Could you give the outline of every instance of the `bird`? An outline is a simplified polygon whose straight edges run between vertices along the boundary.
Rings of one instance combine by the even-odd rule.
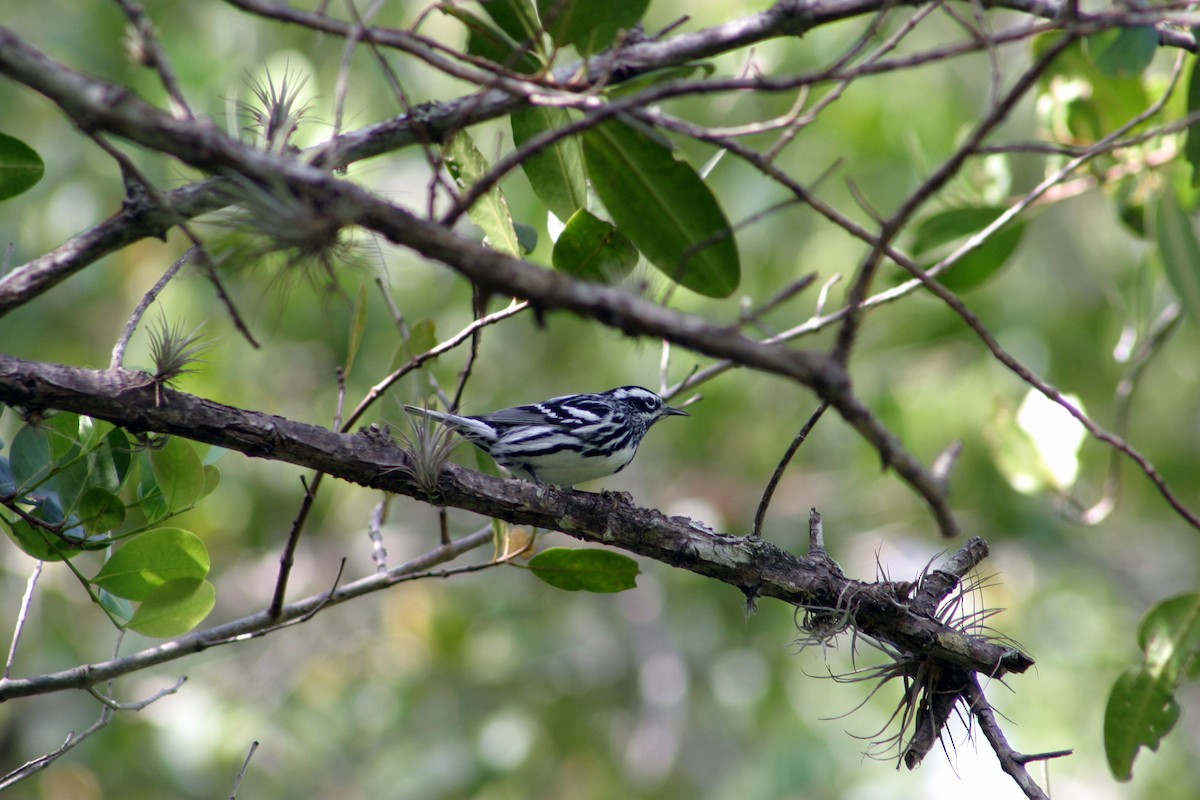
[[[538,403],[517,406],[479,415],[466,416],[404,405],[406,411],[444,424],[482,450],[517,477],[538,483],[566,487],[617,473],[630,463],[649,428],[656,422],[669,416],[691,416],[685,410],[668,406],[658,394],[639,386],[623,386],[601,392],[557,396]]]

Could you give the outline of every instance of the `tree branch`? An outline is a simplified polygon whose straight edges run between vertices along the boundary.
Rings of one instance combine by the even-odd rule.
[[[609,496],[539,486],[521,481],[503,480],[447,465],[431,493],[413,478],[410,455],[374,429],[354,434],[339,434],[320,427],[224,405],[172,390],[161,390],[162,404],[156,407],[155,390],[135,373],[50,366],[0,355],[0,401],[20,407],[64,409],[104,419],[128,429],[178,435],[260,457],[311,468],[360,485],[410,496],[431,504],[464,509],[511,522],[560,531],[580,539],[612,545],[737,586],[751,596],[773,597],[801,607],[853,608],[856,627],[862,633],[906,651],[916,651],[988,675],[1025,671],[1033,662],[1022,653],[955,630],[928,615],[915,614],[908,610],[910,583],[868,584],[847,580],[823,558],[798,558],[760,540],[715,533],[696,522],[614,502]],[[339,602],[360,593],[381,579],[374,576],[333,591],[327,602]],[[316,599],[287,606],[274,622],[285,622],[307,613]],[[252,618],[251,627],[271,621],[266,613]],[[7,691],[22,691],[0,681],[0,700]],[[223,635],[238,636],[246,629],[234,627]],[[211,641],[199,638],[194,645],[200,650]],[[88,673],[71,679],[83,681],[93,677]]]

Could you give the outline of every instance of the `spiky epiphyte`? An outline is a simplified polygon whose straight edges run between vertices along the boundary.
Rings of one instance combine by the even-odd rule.
[[[212,342],[199,342],[200,334],[203,323],[189,332],[185,332],[184,323],[178,320],[174,325],[170,323],[161,315],[148,332],[150,352],[150,356],[155,368],[152,381],[160,385],[168,385],[182,375],[196,372],[195,365],[203,362],[199,355],[210,346]]]
[[[345,210],[311,195],[299,194],[281,180],[268,185],[244,179],[234,179],[225,190],[230,204],[238,206],[239,211],[221,218],[217,223],[222,230],[209,239],[210,247],[224,268],[273,268],[273,278],[285,285],[296,278],[301,278],[320,288],[336,291],[338,266],[352,266],[360,260],[361,250],[348,230],[349,215]]]
[[[854,643],[864,642],[885,655],[885,663],[829,675],[836,682],[863,682],[875,684],[867,696],[851,713],[864,705],[890,682],[898,679],[902,686],[902,694],[889,718],[879,730],[862,738],[871,740],[865,755],[874,758],[896,759],[910,769],[915,768],[939,741],[947,751],[955,745],[948,737],[947,724],[956,714],[969,726],[971,719],[970,702],[966,699],[974,678],[973,673],[950,661],[919,651],[907,651],[864,634],[855,624],[855,608],[860,599],[848,595],[838,608],[805,609],[797,624],[801,634],[796,643],[802,647],[831,644],[833,637],[847,630],[852,633]],[[991,640],[996,638],[984,622],[999,610],[984,606],[980,599],[985,579],[963,579],[938,603],[934,615],[940,623],[966,637]],[[916,598],[932,574],[930,563],[915,584],[885,582],[874,587],[889,586],[899,587],[904,598]]]
[[[181,320],[172,325],[162,315],[148,330],[150,354],[155,369],[149,381],[155,385],[156,405],[161,406],[163,402],[162,388],[169,385],[182,375],[197,372],[196,365],[204,361],[198,356],[213,343],[198,341],[203,323],[187,333]]]
[[[462,441],[452,430],[425,418],[409,415],[407,419],[411,435],[402,430],[395,430],[396,440],[412,455],[412,466],[411,473],[416,483],[427,495],[434,496],[437,491],[437,481],[452,452]]]
[[[264,148],[272,152],[283,152],[290,140],[308,114],[311,106],[299,102],[300,93],[308,78],[286,69],[277,87],[270,70],[266,70],[262,79],[247,79],[257,102],[239,102],[240,109],[250,120],[250,128],[256,130]]]

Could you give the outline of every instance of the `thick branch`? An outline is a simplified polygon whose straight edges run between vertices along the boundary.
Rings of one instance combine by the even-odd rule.
[[[916,652],[992,676],[1026,670],[1033,662],[1022,653],[958,631],[926,614],[914,613],[907,602],[911,583],[866,584],[845,579],[831,562],[819,557],[798,558],[764,541],[715,533],[691,520],[618,503],[605,495],[552,489],[520,481],[506,481],[451,466],[444,470],[434,493],[426,492],[412,477],[409,455],[379,433],[338,434],[320,427],[223,405],[172,390],[161,390],[162,405],[156,405],[156,390],[138,372],[96,371],[34,363],[0,355],[0,401],[19,407],[64,409],[104,419],[128,429],[173,434],[262,457],[307,467],[354,483],[409,496],[438,505],[469,510],[515,523],[559,530],[577,538],[609,544],[734,585],[750,596],[773,597],[798,606],[837,609],[852,613],[857,630],[906,652]]]

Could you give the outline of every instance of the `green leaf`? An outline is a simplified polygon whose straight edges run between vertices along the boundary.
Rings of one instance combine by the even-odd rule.
[[[597,193],[622,234],[629,238],[654,266],[684,286],[707,297],[727,297],[737,288],[741,276],[737,249],[730,225],[713,195],[691,166],[676,159],[668,148],[646,134],[624,123],[609,120],[589,129],[582,135],[588,174]]]
[[[555,587],[569,591],[582,590],[601,593],[612,593],[634,588],[639,570],[636,561],[628,556],[608,550],[554,547],[543,551],[529,561],[528,566],[538,578]]]
[[[1190,219],[1180,204],[1174,188],[1167,186],[1150,204],[1152,237],[1157,246],[1157,252],[1168,281],[1187,315],[1194,321],[1200,321],[1200,245]]]
[[[206,482],[202,463],[192,443],[177,436],[171,436],[163,447],[150,452],[151,467],[164,501],[168,510],[176,511],[190,507],[203,495]]]
[[[119,428],[114,428],[105,435],[105,446],[113,463],[117,480],[117,486],[114,491],[122,486],[127,476],[132,457],[132,448],[124,431]]]
[[[1136,26],[1107,31],[1088,37],[1085,41],[1088,52],[1098,69],[1106,76],[1119,78],[1140,76],[1149,65],[1158,49],[1160,36],[1153,26]]]
[[[16,490],[16,484],[11,469],[11,465],[8,458],[0,456],[0,495],[6,496],[14,494]]]
[[[468,213],[472,222],[483,230],[488,242],[493,249],[515,256],[520,257],[520,246],[513,227],[512,217],[506,200],[498,187],[493,187],[474,203]],[[476,147],[467,131],[459,131],[445,148],[445,156],[447,168],[460,188],[467,189],[488,171],[489,164]]]
[[[1139,626],[1138,644],[1147,655],[1147,661],[1155,665],[1170,660],[1176,671],[1181,672],[1194,657],[1200,654],[1200,593],[1187,593],[1161,602],[1149,611]]]
[[[124,521],[126,509],[124,503],[113,493],[101,487],[94,487],[87,490],[79,500],[78,514],[85,531],[90,534],[104,533],[118,528]]]
[[[1050,66],[1040,76],[1039,81],[1050,98],[1056,97],[1050,87],[1060,82],[1079,88],[1072,100],[1060,104],[1052,113],[1056,133],[1073,137],[1075,145],[1095,141],[1142,113],[1150,101],[1141,76],[1125,77],[1106,75],[1088,54],[1093,49],[1077,41],[1062,51]],[[1059,42],[1063,34],[1055,32],[1036,37],[1033,46],[1035,56],[1042,55]],[[1137,130],[1146,127],[1144,122]]]
[[[1133,762],[1142,746],[1156,750],[1162,738],[1173,729],[1181,713],[1174,694],[1181,678],[1200,653],[1200,593],[1189,593],[1161,602],[1149,611],[1139,627],[1138,642],[1144,653],[1143,665],[1126,669],[1111,691],[1105,714],[1104,731],[1105,746],[1110,768],[1116,778],[1125,781],[1131,779]]]
[[[985,228],[1007,210],[1002,207],[967,207],[945,210],[926,218],[917,225],[911,250],[913,258],[926,270],[949,252],[967,238]],[[1024,222],[1012,222],[994,234],[985,242],[967,254],[946,272],[937,277],[940,282],[952,291],[961,292],[977,287],[998,273],[1018,247],[1025,229]]]
[[[529,74],[538,72],[543,66],[542,62],[518,41],[467,10],[449,3],[444,3],[438,7],[440,11],[459,20],[467,28],[468,34],[466,49],[469,54],[492,61],[516,72]]]
[[[569,220],[554,246],[552,260],[554,268],[582,279],[609,284],[616,283],[629,274],[638,262],[639,252],[613,225],[596,217],[585,209],[580,209]]]
[[[531,0],[480,0],[480,5],[502,31],[516,43],[538,45],[540,38],[541,28]]]
[[[95,585],[122,597],[133,600],[144,600],[156,589],[169,582],[181,579],[200,579],[206,577],[210,568],[210,557],[204,544],[194,533],[180,528],[165,527],[152,530],[132,538],[114,552],[92,581]]]
[[[525,223],[518,222],[514,222],[514,230],[523,253],[526,254],[531,253],[537,246],[539,234],[536,228]]]
[[[58,537],[32,525],[23,518],[11,523],[7,523],[0,519],[0,525],[19,548],[28,555],[37,560],[50,562],[69,559],[82,551]]]
[[[82,455],[77,447],[65,454],[62,465],[54,479],[63,508],[68,515],[76,512],[83,497],[94,488],[111,494],[119,490],[121,481],[110,449],[102,443]]]
[[[38,153],[20,140],[4,134],[0,134],[0,201],[19,195],[38,183],[44,174],[45,169],[44,164]]]
[[[44,429],[27,425],[18,430],[12,441],[10,456],[10,466],[17,493],[22,494],[40,486],[47,481],[54,466],[49,437]]]
[[[221,473],[218,467],[213,464],[203,464],[204,482],[204,488],[199,499],[207,496],[213,492],[219,485],[221,478]]]
[[[649,0],[537,0],[537,6],[540,17],[547,31],[558,46],[573,45],[581,55],[589,55],[609,47],[615,41],[618,31],[631,29],[640,21],[649,4]]]
[[[127,628],[147,636],[165,638],[181,635],[193,629],[205,619],[215,606],[215,586],[206,580],[194,579],[178,579],[162,585],[153,591],[140,605],[129,621]]]
[[[1174,699],[1173,687],[1165,686],[1161,680],[1143,668],[1134,667],[1126,670],[1112,687],[1106,708],[1104,724],[1104,739],[1107,758],[1114,777],[1124,782],[1131,779],[1133,762],[1142,745],[1156,751],[1162,737],[1172,729],[1179,718],[1180,710]]]
[[[586,177],[582,147],[577,137],[570,137],[556,142],[522,162],[522,167],[536,195],[556,217],[566,222],[577,210],[586,207]],[[519,147],[537,135],[564,127],[571,122],[567,109],[557,108],[533,107],[512,113],[510,121],[515,144]]]
[[[502,478],[506,477],[504,473],[492,458],[482,450],[478,448],[471,448],[474,449],[477,468],[478,471],[484,474]]]
[[[130,601],[112,594],[103,589],[97,591],[99,603],[118,623],[125,624],[130,620],[134,612],[134,606]]]
[[[78,454],[78,450],[81,440],[80,434],[82,419],[80,415],[70,412],[58,412],[48,417],[40,426],[46,431],[54,460],[60,464]]]
[[[407,343],[408,353],[409,358],[415,357],[432,349],[438,344],[436,329],[436,323],[433,319],[425,318],[418,321],[412,325]]]

